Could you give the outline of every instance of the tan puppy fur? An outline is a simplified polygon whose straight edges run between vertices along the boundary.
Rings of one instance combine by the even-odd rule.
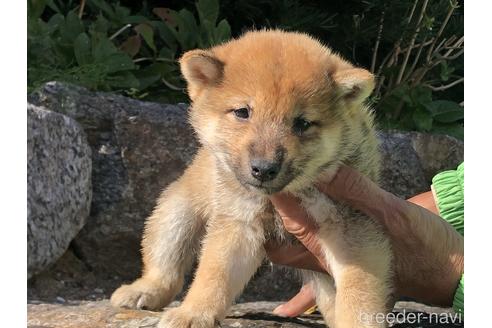
[[[319,235],[332,276],[307,272],[304,278],[314,280],[319,308],[329,326],[339,328],[364,327],[385,327],[370,320],[359,320],[375,313],[386,313],[391,300],[392,286],[392,254],[388,240],[376,223],[362,214],[332,201],[311,186],[319,175],[333,175],[340,163],[345,163],[377,181],[379,166],[378,144],[370,111],[362,104],[374,86],[374,78],[368,71],[354,67],[314,39],[304,34],[279,31],[257,31],[208,50],[194,50],[186,53],[180,60],[182,73],[187,81],[191,100],[190,119],[202,145],[192,164],[181,177],[164,191],[152,216],[148,219],[143,240],[144,275],[132,284],[120,287],[111,297],[112,305],[134,308],[161,309],[169,303],[182,288],[184,275],[189,270],[194,256],[200,252],[200,259],[195,278],[181,306],[164,312],[159,328],[212,327],[226,315],[226,311],[265,258],[264,242],[268,239],[289,242],[280,220],[268,199],[267,195],[281,191],[289,191],[300,197],[307,210],[320,226]]]

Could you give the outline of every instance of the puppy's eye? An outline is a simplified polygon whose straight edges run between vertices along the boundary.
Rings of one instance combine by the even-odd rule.
[[[313,123],[301,117],[299,117],[295,119],[293,125],[293,132],[298,135],[300,135],[309,129],[313,124]]]
[[[244,120],[249,118],[250,113],[248,108],[241,108],[233,110],[234,115],[238,118]]]

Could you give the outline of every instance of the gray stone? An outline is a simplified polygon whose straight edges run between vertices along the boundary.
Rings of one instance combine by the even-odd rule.
[[[52,82],[45,85],[29,97],[31,102],[45,106],[55,111],[71,116],[81,124],[86,132],[93,152],[93,197],[91,214],[87,224],[75,240],[69,256],[64,257],[53,270],[43,275],[43,281],[48,281],[52,292],[47,293],[41,280],[31,282],[31,298],[43,297],[47,298],[68,293],[73,296],[77,287],[84,298],[97,287],[103,288],[107,297],[122,280],[129,281],[135,279],[141,272],[140,242],[144,220],[150,213],[161,190],[178,177],[190,162],[197,148],[193,132],[187,121],[186,105],[164,105],[140,101],[112,94],[91,92],[83,88]],[[401,197],[408,197],[429,189],[432,175],[442,169],[455,168],[463,158],[463,143],[453,138],[416,133],[381,133],[383,158],[383,179],[385,188]],[[264,264],[241,296],[240,301],[267,300],[284,300],[294,295],[300,284],[292,272],[274,265]],[[70,264],[79,260],[85,267],[84,275],[74,271]],[[73,278],[91,276],[90,282]],[[66,284],[72,285],[70,291],[65,288]]]
[[[27,111],[27,222],[27,261],[28,277],[46,268],[57,260],[67,249],[71,241],[84,225],[89,214],[92,190],[91,185],[91,152],[84,132],[76,121],[66,116],[27,104]]]
[[[94,93],[80,87],[58,83],[47,83],[44,87],[29,97],[30,101],[71,117],[78,121],[86,131],[93,155],[93,198],[90,219],[73,243],[75,253],[94,271],[106,278],[117,276],[127,279],[137,276],[140,270],[140,242],[145,218],[151,213],[160,191],[179,176],[190,161],[196,149],[196,144],[193,133],[186,120],[186,106],[163,105],[140,101],[112,94]]]
[[[446,170],[455,169],[464,159],[464,146],[463,142],[452,137],[444,135],[427,134],[415,132],[405,132],[391,131],[391,132],[380,132],[382,159],[382,168],[381,181],[383,188],[402,198],[408,198],[420,193],[430,190],[433,176],[439,172]]]
[[[27,328],[33,328],[49,327],[54,328],[124,328],[157,327],[161,313],[157,312],[112,308],[107,300],[97,302],[74,302],[65,305],[51,304],[28,304],[27,315]],[[322,328],[326,327],[320,314],[316,312],[312,314],[305,314],[295,318],[284,318],[273,315],[272,310],[281,303],[275,302],[254,302],[233,305],[226,317],[221,323],[221,328],[249,328],[270,327],[299,328],[303,327]],[[426,328],[435,327],[445,328],[456,327],[464,327],[463,322],[456,322],[459,320],[451,309],[446,309],[426,306],[422,304],[410,302],[398,302],[393,311],[395,315],[399,313],[406,313],[406,323],[399,323],[391,326],[396,328],[410,327],[417,317],[421,318],[418,323],[418,327]],[[436,319],[429,319],[432,312]],[[455,323],[445,323],[454,320]],[[176,302],[170,306],[177,306]],[[440,322],[435,322],[439,318]]]

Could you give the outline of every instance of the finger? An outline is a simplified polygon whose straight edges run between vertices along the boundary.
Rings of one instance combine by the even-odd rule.
[[[428,191],[417,195],[407,200],[410,202],[420,206],[432,212],[437,215],[439,215],[440,214],[435,201],[432,191]]]
[[[341,201],[351,202],[351,201],[363,199],[370,199],[375,195],[374,191],[379,194],[380,188],[369,179],[354,169],[345,165],[341,165],[336,175],[328,181],[321,181],[316,184],[319,190],[332,198]]]
[[[291,194],[287,193],[278,193],[269,197],[276,210],[281,217],[284,221],[284,223],[290,224],[294,226],[300,225],[304,226],[309,229],[318,229],[314,222],[310,217],[306,210],[302,206],[299,198]]]
[[[324,255],[322,251],[316,235],[318,227],[300,203],[300,200],[291,194],[283,193],[271,195],[270,200],[281,217],[285,228],[288,232],[292,234],[314,255],[325,270],[329,272],[329,268],[325,264]]]
[[[381,188],[367,177],[361,174],[348,166],[342,165],[336,175],[328,183],[321,181],[316,183],[316,187],[323,193],[334,199],[348,204],[381,222],[386,226],[388,223],[393,224],[398,221],[395,217],[397,213],[401,217],[406,208],[406,201],[399,198]]]
[[[266,244],[265,249],[269,258],[271,262],[281,265],[288,266],[300,269],[310,270],[319,272],[326,273],[325,266],[311,253],[302,245],[290,245],[282,246],[278,245]]]
[[[316,305],[315,297],[313,289],[311,284],[303,286],[299,292],[291,299],[287,302],[279,306],[273,310],[274,314],[285,317],[295,317],[302,314],[307,310]]]

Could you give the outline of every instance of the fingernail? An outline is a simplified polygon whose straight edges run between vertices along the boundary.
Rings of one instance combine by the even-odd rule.
[[[283,311],[282,313],[283,307],[283,305],[280,305],[273,310],[273,314],[274,314],[281,317],[287,317],[287,316]]]

